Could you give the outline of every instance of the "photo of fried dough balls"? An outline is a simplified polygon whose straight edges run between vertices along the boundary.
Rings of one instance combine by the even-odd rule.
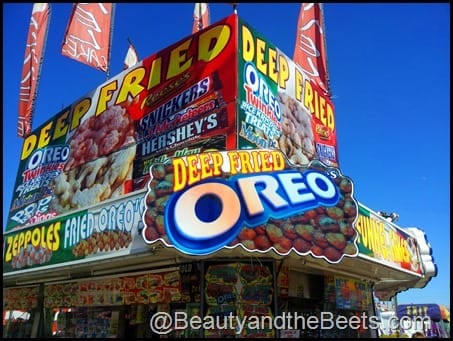
[[[65,166],[65,171],[72,169],[95,159],[101,156],[105,156],[111,153],[134,143],[134,122],[130,116],[124,108],[120,106],[112,106],[98,116],[92,116],[81,123],[70,139],[69,143],[71,154]]]
[[[291,162],[297,165],[305,165],[315,158],[316,154],[313,131],[311,121],[311,115],[293,98],[283,92],[279,92],[278,97],[282,113],[281,124],[282,133],[278,139],[277,143],[278,147],[288,158]]]
[[[120,150],[109,155],[98,158],[81,166],[62,173],[54,179],[52,183],[54,190],[54,198],[50,204],[50,208],[57,213],[61,213],[90,206],[99,202],[125,194],[125,182],[132,177],[132,168],[136,147],[133,145],[125,149]]]

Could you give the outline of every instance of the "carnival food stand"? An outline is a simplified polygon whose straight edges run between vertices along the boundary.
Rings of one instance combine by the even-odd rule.
[[[62,337],[148,337],[160,332],[149,327],[150,318],[160,312],[204,317],[259,316],[276,317],[284,313],[299,313],[309,317],[329,312],[334,316],[374,316],[372,291],[391,296],[408,288],[426,285],[436,270],[424,268],[431,260],[422,259],[419,245],[426,242],[383,218],[355,199],[353,181],[338,168],[333,104],[291,59],[237,16],[233,14],[147,58],[112,78],[56,115],[25,139],[4,241],[3,303],[5,324],[5,311],[19,310],[29,312],[27,336]],[[293,327],[269,325],[259,328],[173,328],[168,335],[175,337],[345,337],[376,336],[375,331],[367,327],[323,330],[299,324]]]

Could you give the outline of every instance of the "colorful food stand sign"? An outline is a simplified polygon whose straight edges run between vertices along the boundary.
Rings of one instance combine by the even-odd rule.
[[[140,242],[144,245],[139,236],[139,231],[142,227],[141,217],[143,212],[143,192],[107,203],[102,203],[84,210],[77,211],[67,215],[45,221],[39,224],[4,233],[3,262],[3,272],[6,273],[28,269],[55,265],[67,262],[80,263],[106,257],[113,257],[131,253],[133,242]]]
[[[152,55],[107,81],[57,114],[24,139],[18,172],[6,230],[32,225],[121,196],[144,188],[150,163],[159,158],[202,151],[211,145],[221,149],[234,148],[236,144],[235,131],[235,111],[237,40],[236,36],[237,17],[231,16]]]
[[[330,166],[338,167],[335,117],[333,104],[323,90],[288,57],[284,53],[241,20],[239,20],[238,93],[238,149],[257,148],[263,148],[280,149],[294,164],[305,165],[312,160],[317,159]]]
[[[24,139],[6,231],[42,223],[145,188],[148,182],[150,166],[170,158],[198,154],[211,149],[226,150],[264,148],[279,150],[296,165],[306,166],[310,161],[319,160],[329,166],[337,167],[336,148],[336,135],[333,105],[299,68],[285,55],[235,15],[231,15],[204,29],[179,41],[116,75],[63,110],[36,129]]]
[[[151,244],[159,240],[187,254],[196,255],[210,254],[224,248],[243,247],[246,251],[267,253],[272,250],[281,256],[293,252],[303,255],[309,254],[333,263],[339,262],[344,256],[355,257],[358,251],[356,243],[357,235],[354,224],[358,212],[357,203],[353,196],[353,182],[335,168],[331,168],[316,160],[305,167],[293,166],[281,151],[265,149],[249,149],[249,150],[215,151],[171,159],[167,163],[154,165],[150,170],[150,180],[146,197],[146,208],[143,218],[144,225],[143,236],[145,242]]]
[[[368,209],[363,205],[360,204],[358,218],[355,226],[359,234],[358,243],[359,251],[361,257],[368,257],[383,264],[408,271],[418,274],[422,274],[422,269],[417,239],[397,227],[392,223],[376,213]]]

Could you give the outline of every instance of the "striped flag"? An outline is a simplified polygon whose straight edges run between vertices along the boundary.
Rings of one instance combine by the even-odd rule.
[[[24,137],[30,134],[32,126],[32,120],[40,73],[45,48],[50,17],[50,5],[47,3],[34,3],[30,23],[27,39],[23,66],[21,78],[19,97],[18,120],[18,128],[17,133],[19,137]]]
[[[296,64],[298,64],[311,80],[316,82],[326,94],[330,94],[329,89],[327,67],[327,60],[325,43],[324,26],[321,3],[302,3],[299,14],[297,28],[297,33],[293,59]]]
[[[124,61],[124,69],[126,69],[138,63],[138,55],[135,48],[134,47],[130,41],[129,42],[129,47],[126,55]]]
[[[192,33],[195,33],[204,28],[210,25],[210,16],[209,12],[208,3],[195,3],[193,15],[194,20],[193,24]]]
[[[93,67],[97,69],[108,73],[109,65],[114,4],[112,3],[75,3],[69,20],[61,50],[62,55],[66,56]]]

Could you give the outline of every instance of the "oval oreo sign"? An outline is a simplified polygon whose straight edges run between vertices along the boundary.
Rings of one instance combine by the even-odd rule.
[[[145,227],[142,233],[145,242],[150,243],[160,240],[189,255],[207,255],[225,247],[230,248],[240,245],[248,251],[265,252],[273,250],[280,254],[287,254],[293,250],[300,254],[311,254],[316,257],[324,258],[330,262],[339,262],[344,255],[353,256],[357,255],[356,232],[352,225],[357,217],[357,204],[352,196],[352,182],[334,168],[328,168],[320,162],[313,162],[306,168],[290,166],[280,151],[259,149],[216,152],[209,152],[173,159],[165,165],[157,164],[150,167],[151,179],[146,197],[146,209],[143,216]]]

